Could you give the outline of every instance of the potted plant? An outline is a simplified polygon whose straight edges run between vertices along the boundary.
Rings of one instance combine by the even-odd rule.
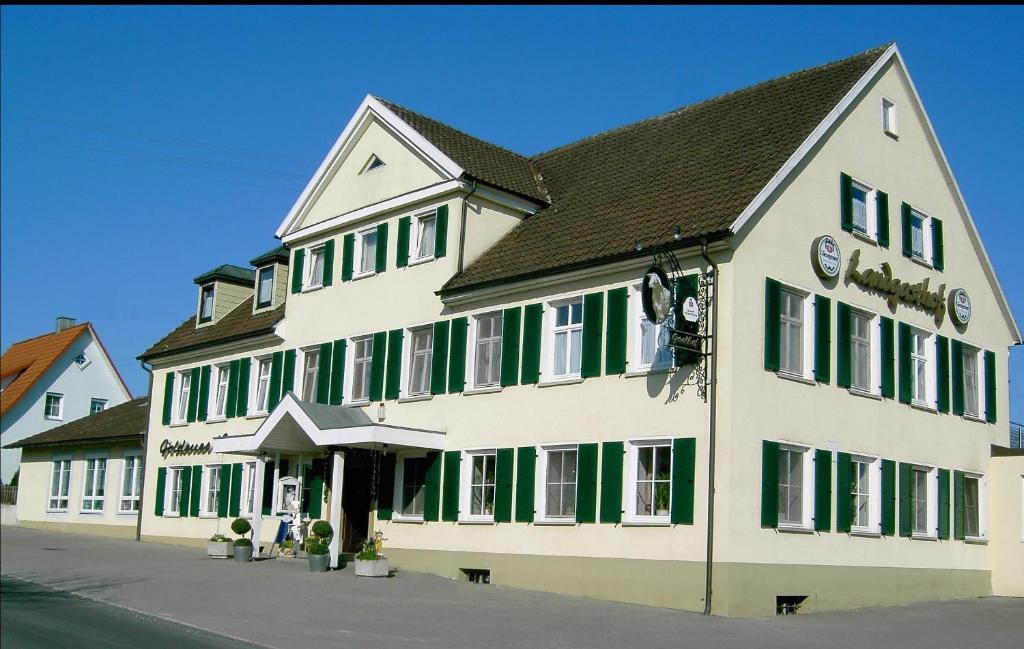
[[[661,516],[666,516],[669,514],[670,494],[668,484],[658,484],[655,493],[655,505],[656,515]],[[663,478],[659,475],[659,480],[662,479],[668,480],[668,474]]]
[[[327,572],[330,566],[329,546],[334,534],[333,529],[327,521],[318,520],[311,527],[311,536],[305,541],[305,547],[311,572]]]
[[[387,577],[389,573],[389,566],[387,558],[381,554],[382,542],[382,533],[378,531],[364,543],[361,552],[355,556],[355,576]]]
[[[253,543],[251,539],[243,536],[252,532],[252,528],[248,520],[241,518],[236,518],[231,525],[232,531],[241,537],[234,540],[234,559],[238,562],[248,562],[252,560],[253,552]]]
[[[230,539],[222,534],[218,533],[212,536],[209,540],[207,550],[208,556],[212,558],[231,558],[233,555],[233,545]]]

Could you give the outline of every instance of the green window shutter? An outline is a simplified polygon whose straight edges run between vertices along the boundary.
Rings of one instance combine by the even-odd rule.
[[[235,463],[231,465],[231,487],[228,508],[228,516],[237,518],[240,514],[240,510],[242,490],[242,483],[243,465],[240,463]],[[273,467],[272,463],[265,467],[270,473],[265,473],[264,480],[264,504],[269,507],[273,492]],[[271,484],[270,495],[268,499],[266,485]]]
[[[943,228],[942,221],[933,217],[931,218],[932,238],[932,259],[933,267],[937,270],[944,270],[944,256],[943,233]]]
[[[181,489],[179,497],[179,515],[182,517],[188,517],[189,513],[192,467],[186,466],[181,469],[182,474],[181,483]]]
[[[601,482],[600,523],[620,523],[622,512],[622,488],[624,457],[624,443],[620,441],[603,442],[602,448],[601,469]]]
[[[200,513],[200,504],[205,496],[202,492],[202,477],[203,467],[199,465],[192,466],[191,488],[190,490],[191,494],[189,515],[193,517],[198,517]]]
[[[344,339],[334,340],[332,351],[331,372],[329,396],[329,405],[340,405],[343,401],[347,343]]]
[[[841,228],[845,231],[852,231],[853,227],[852,206],[852,180],[850,176],[841,172],[840,179],[841,222]]]
[[[324,287],[331,286],[333,282],[333,267],[335,243],[333,237],[325,242],[322,272],[322,284]]]
[[[911,464],[899,463],[899,530],[900,536],[909,537],[912,535],[913,484],[913,474]]]
[[[512,522],[513,483],[514,471],[514,448],[501,448],[496,451],[496,486],[494,516],[495,522]]]
[[[404,329],[396,329],[389,332],[388,348],[390,352],[387,359],[385,398],[389,400],[396,400],[400,397],[403,343]]]
[[[370,401],[380,401],[383,394],[385,362],[387,347],[387,332],[378,332],[373,335],[371,362],[370,382],[368,394]]]
[[[450,321],[440,321],[433,324],[433,344],[431,364],[431,379],[430,392],[435,395],[446,393],[446,387]]]
[[[779,447],[778,442],[762,441],[762,482],[761,505],[761,528],[778,528],[778,477]]]
[[[881,465],[881,535],[890,536],[895,535],[896,508],[896,463],[891,460],[882,460]]]
[[[535,384],[539,381],[543,311],[543,305],[539,303],[525,306],[524,312],[524,319],[522,355],[521,383],[526,384]]]
[[[954,539],[961,540],[965,538],[965,485],[964,474],[959,471],[954,471],[953,498],[954,520]]]
[[[909,204],[903,202],[901,205],[902,255],[908,257],[913,257],[912,240],[911,209]]]
[[[437,208],[435,227],[435,258],[441,258],[446,256],[448,223],[448,205],[442,205]]]
[[[239,376],[237,393],[236,412],[236,416],[243,417],[247,415],[249,388],[249,380],[250,370],[252,362],[252,358],[243,358],[239,360]]]
[[[887,193],[876,189],[877,242],[880,246],[888,248],[890,242],[889,225],[889,203]]]
[[[895,398],[895,329],[893,320],[883,316],[880,320],[881,377],[881,391],[883,398]]]
[[[855,506],[855,502],[852,496],[852,461],[850,453],[838,452],[836,467],[836,531],[842,533],[849,533],[851,529]]]
[[[579,444],[577,458],[576,523],[596,523],[597,472],[598,468],[598,446],[595,442],[590,444]]]
[[[168,372],[165,376],[165,382],[162,417],[162,423],[165,427],[170,424],[171,420],[173,400],[174,377],[174,372]]]
[[[517,448],[517,474],[515,504],[515,521],[520,522],[534,522],[534,498],[536,455],[535,446]]]
[[[264,477],[261,498],[261,511],[262,515],[267,516],[271,515],[273,511],[272,505],[273,501],[275,462],[271,461],[266,463],[264,469]],[[234,467],[237,465],[232,465],[232,485],[236,483],[234,472]],[[235,509],[234,515],[229,512],[229,516],[238,516],[238,506],[232,505]],[[240,489],[241,485],[239,483],[239,499],[231,501],[240,503]],[[241,472],[239,469],[237,482],[240,482]],[[232,498],[234,498],[234,486],[232,489]]]
[[[778,372],[781,366],[780,326],[781,308],[781,284],[777,281],[766,277],[765,292],[765,331],[764,354],[764,369]]]
[[[385,272],[386,268],[388,228],[388,224],[385,222],[377,225],[376,257],[375,272],[380,273]]]
[[[399,268],[408,266],[409,252],[409,244],[411,224],[411,217],[406,216],[399,219],[398,223],[396,265]]]
[[[583,344],[581,364],[581,377],[591,377],[600,376],[602,356],[603,309],[604,293],[592,293],[584,296],[583,330],[582,332]]]
[[[909,325],[901,322],[898,326],[898,343],[899,361],[898,365],[899,377],[899,401],[908,404],[912,401],[913,387],[913,376],[911,352],[911,329]]]
[[[936,361],[937,411],[947,413],[950,411],[950,382],[949,341],[946,337],[940,336],[936,336]]]
[[[193,367],[190,372],[191,377],[189,397],[187,407],[187,422],[195,422],[197,417],[200,376],[200,367]]]
[[[848,305],[842,302],[837,302],[837,386],[844,388],[851,388],[851,340],[852,314]]]
[[[236,408],[239,389],[240,371],[241,361],[238,359],[229,362],[229,376],[227,396],[227,401],[225,405],[225,414],[226,418],[234,418],[236,415]]]
[[[154,513],[157,516],[163,516],[165,496],[167,468],[161,466],[157,471],[157,478],[155,494]]]
[[[450,356],[448,375],[448,384],[447,388],[449,393],[458,393],[463,391],[465,383],[467,339],[468,333],[468,320],[465,316],[451,320],[451,327]]]
[[[830,450],[815,449],[815,493],[814,516],[814,530],[819,531],[831,532],[831,509],[832,499],[831,486],[832,454]]]
[[[315,399],[318,404],[328,404],[330,399],[330,386],[333,351],[333,343],[329,342],[321,343],[319,348],[317,378]]]
[[[952,412],[956,415],[963,415],[965,411],[964,376],[963,351],[963,347],[961,342],[955,339],[951,341],[952,389]]]
[[[342,272],[341,277],[342,281],[350,281],[353,275],[354,261],[354,251],[355,235],[352,233],[343,236],[342,257]]]
[[[294,251],[292,266],[290,270],[291,276],[291,291],[293,294],[300,293],[302,289],[303,277],[304,255],[304,249],[300,248]]]
[[[424,496],[424,521],[438,521],[439,517],[441,474],[441,453],[432,451],[427,453],[426,457],[428,464],[425,475]]]
[[[294,348],[284,351],[281,390],[282,396],[294,390],[296,351]]]
[[[949,539],[950,531],[950,472],[946,469],[938,469],[938,496],[937,500],[938,508],[938,538],[943,539]]]
[[[444,455],[442,505],[442,521],[457,521],[459,512],[459,488],[461,455],[461,451],[446,451]]]
[[[831,337],[831,299],[821,295],[815,295],[815,339],[814,372],[816,381],[824,383],[830,383]]]
[[[671,499],[671,522],[675,524],[693,524],[694,513],[696,442],[695,438],[673,439],[672,458]],[[621,495],[621,486],[618,494]]]
[[[209,398],[209,390],[212,367],[209,365],[203,365],[200,371],[199,396],[197,410],[197,421],[206,421],[208,412]]]
[[[322,517],[323,496],[324,488],[324,477],[326,469],[326,461],[322,458],[314,458],[311,463],[311,470],[308,475],[309,479],[308,497],[309,497],[308,511],[310,518],[314,520]],[[385,490],[384,484],[379,491],[383,494]],[[382,473],[382,480],[385,478]]]
[[[628,289],[626,287],[608,290],[608,308],[607,323],[605,371],[608,375],[620,374],[626,372],[627,344],[628,312],[627,304],[628,296]]]
[[[991,351],[984,351],[985,393],[985,416],[988,423],[996,423],[997,419],[997,395],[995,354]]]
[[[272,411],[276,406],[280,400],[283,374],[283,359],[284,355],[283,351],[273,352],[271,359],[271,374],[268,388],[269,392],[267,406],[268,411]]]
[[[217,505],[217,515],[221,518],[228,517],[229,499],[231,484],[231,465],[227,464],[221,464],[219,470],[219,483]]]
[[[394,484],[397,460],[395,455],[384,455],[381,461],[380,474],[380,482],[378,490],[377,509],[377,520],[392,520],[394,509]]]
[[[500,385],[505,386],[517,385],[519,381],[520,331],[521,317],[521,307],[504,309],[502,321],[502,340],[500,378]]]

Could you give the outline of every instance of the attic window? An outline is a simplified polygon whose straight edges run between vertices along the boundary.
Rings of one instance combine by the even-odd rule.
[[[214,299],[214,285],[210,284],[202,287],[201,291],[200,308],[200,316],[199,321],[202,323],[208,322],[212,319]]]
[[[78,355],[74,360],[77,366],[81,369],[85,369],[91,362],[88,358],[83,352]]]
[[[898,137],[897,126],[897,113],[895,103],[890,99],[882,97],[882,113],[883,131],[887,134],[894,137]]]
[[[384,162],[373,153],[369,159],[363,169],[360,173],[364,173],[385,166]]]

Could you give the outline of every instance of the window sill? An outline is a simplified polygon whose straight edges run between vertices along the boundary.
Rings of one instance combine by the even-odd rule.
[[[867,233],[859,230],[854,227],[851,231],[854,237],[861,240],[867,244],[877,246],[878,244],[877,240],[873,237]]]
[[[357,274],[353,274],[351,281],[355,281],[375,276],[377,274],[376,271],[367,271],[369,272],[364,272]]]
[[[119,516],[135,516],[139,513],[136,511],[118,511],[117,514]]]
[[[492,519],[459,519],[458,522],[461,525],[494,525],[495,521]]]
[[[310,286],[303,286],[301,293],[303,294],[315,292],[320,290],[324,288],[323,284],[318,285]]]
[[[887,130],[883,130],[883,133],[894,140],[898,141],[899,139],[899,135],[895,132]]]
[[[672,523],[667,519],[637,520],[638,519],[630,520],[624,519],[621,523],[621,527],[671,527]]]
[[[254,313],[256,313],[267,310],[272,309],[273,305],[272,301],[267,303],[261,304],[258,303],[254,308]]]
[[[403,517],[393,515],[392,520],[393,523],[410,524],[424,524],[425,520],[421,517],[409,517],[401,516]]]
[[[177,428],[189,426],[189,422],[185,421],[173,421],[167,426],[171,428]]]
[[[931,541],[938,541],[937,536],[926,535],[918,533],[912,533],[911,538],[912,540]]]
[[[923,258],[922,258],[915,255],[910,257],[911,261],[915,263],[931,270],[935,270],[933,266],[930,262]]]
[[[876,400],[880,401],[884,398],[879,394],[855,388],[849,388],[849,393],[855,396]]]
[[[538,518],[533,523],[538,526],[571,527],[576,526],[576,522],[575,519],[570,519]]]
[[[407,265],[410,267],[434,261],[437,257],[431,256],[416,259],[410,258]]]
[[[912,401],[910,405],[912,408],[923,411],[933,413],[937,413],[937,409],[928,404],[917,402]]]
[[[44,416],[45,419],[49,421],[63,421],[63,417],[58,417]]]
[[[78,513],[81,515],[85,515],[92,516],[101,515],[104,513],[102,509],[99,510],[91,509],[90,510],[80,509]]]
[[[48,514],[67,514],[69,510],[65,509],[47,509],[46,512]]]
[[[775,529],[779,532],[799,534],[808,534],[813,535],[815,531],[812,527],[808,527],[792,525],[785,525],[781,524]]]
[[[569,377],[551,380],[537,383],[537,387],[547,387],[563,385],[569,385],[582,383],[584,379],[578,376]]]
[[[642,377],[659,374],[666,374],[671,372],[675,369],[670,365],[666,366],[654,366],[644,369],[640,369],[633,371],[628,371],[623,374],[624,378]]]
[[[434,395],[430,394],[422,394],[399,398],[396,403],[408,403],[424,401],[428,401],[432,399]]]
[[[780,378],[791,381],[808,385],[817,385],[817,382],[811,379],[805,378],[807,377],[780,370],[775,373]]]
[[[367,399],[365,400],[360,400],[352,401],[343,405],[347,407],[353,407],[351,408],[360,407],[364,407],[372,405],[372,402]]]
[[[975,545],[988,545],[989,541],[987,538],[981,537],[966,537],[963,539],[965,543]]]
[[[178,513],[169,513],[165,512],[162,517],[167,518],[181,518],[181,515]]]
[[[219,417],[221,416],[214,418],[207,418],[204,422],[208,424],[215,423],[222,423],[226,421],[227,421],[226,417]]]
[[[852,530],[849,532],[850,536],[869,538],[881,538],[881,533],[877,531],[859,530]]]
[[[249,420],[265,418],[269,413],[265,411],[259,412],[245,415],[245,419]]]
[[[962,418],[969,421],[980,423],[987,423],[987,421],[979,416],[965,413]]]
[[[201,513],[197,518],[206,520],[213,519],[217,519],[218,515],[215,513]]]
[[[498,393],[503,390],[503,386],[499,385],[493,386],[488,386],[464,390],[462,394],[468,395]]]

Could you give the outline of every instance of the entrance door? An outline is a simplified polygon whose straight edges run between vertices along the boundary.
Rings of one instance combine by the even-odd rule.
[[[343,480],[342,504],[344,523],[341,540],[341,551],[358,553],[368,536],[369,517],[371,502],[370,490],[371,474],[371,452],[359,449],[349,449],[346,453]]]

